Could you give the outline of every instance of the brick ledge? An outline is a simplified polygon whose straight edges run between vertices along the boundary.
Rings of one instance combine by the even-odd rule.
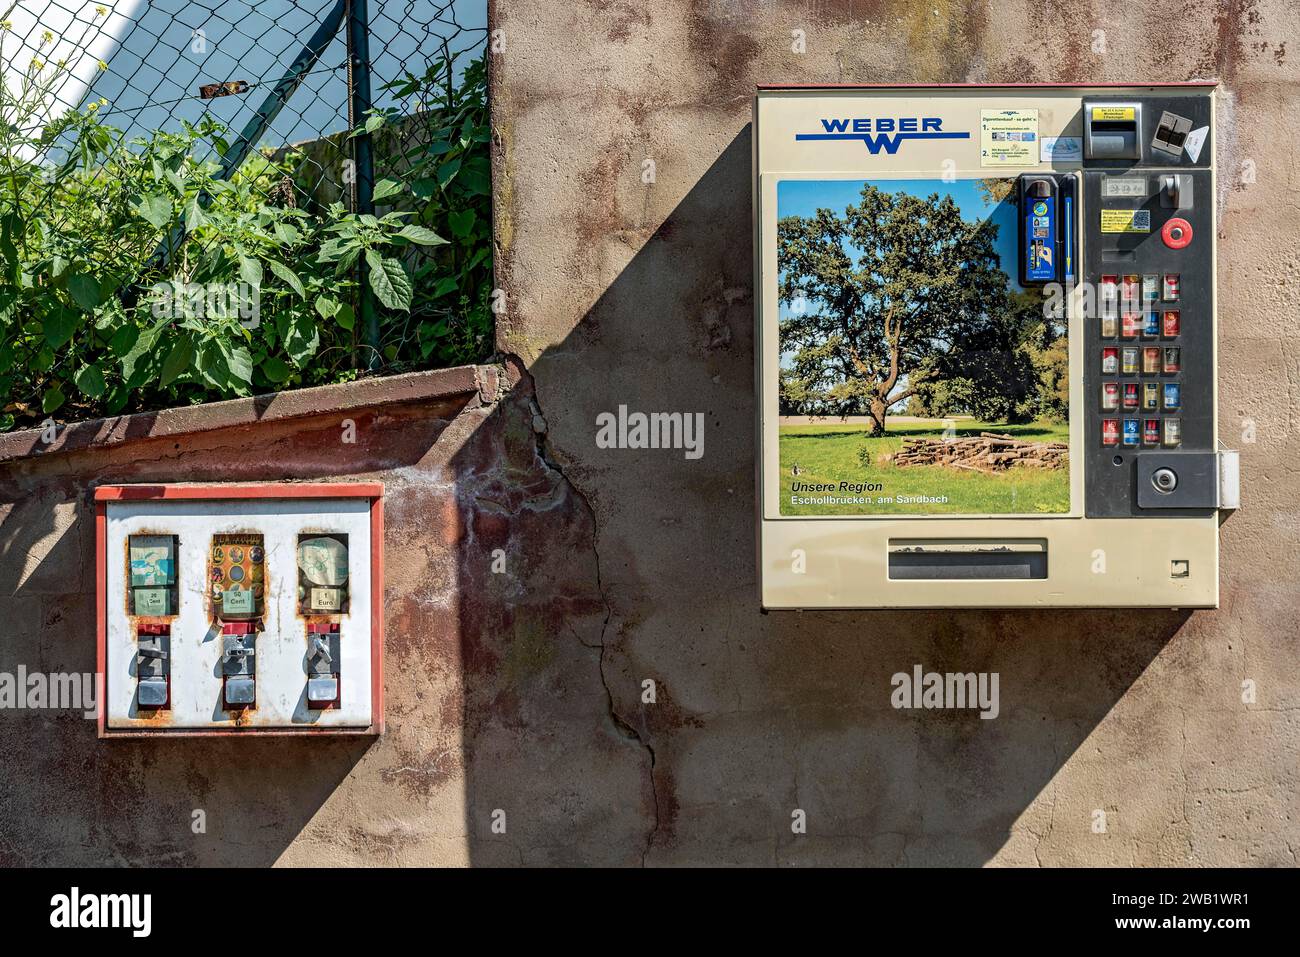
[[[59,422],[56,440],[47,444],[43,439],[44,429],[30,429],[0,434],[0,463],[54,453],[115,446],[138,440],[187,435],[240,426],[349,411],[383,405],[481,394],[485,401],[495,401],[500,382],[499,368],[489,365],[473,365],[379,377],[184,407],[63,424]]]

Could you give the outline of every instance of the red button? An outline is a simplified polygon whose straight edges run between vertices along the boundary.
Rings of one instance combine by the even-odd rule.
[[[1189,245],[1193,237],[1193,231],[1189,222],[1184,219],[1176,217],[1168,220],[1162,228],[1161,233],[1162,240],[1170,249],[1182,249]]]

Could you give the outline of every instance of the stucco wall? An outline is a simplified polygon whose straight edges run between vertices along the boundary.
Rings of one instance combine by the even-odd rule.
[[[1297,551],[1300,351],[1290,298],[1300,269],[1295,61],[1300,14],[1289,4],[1021,3],[541,2],[495,2],[493,85],[502,375],[466,369],[72,428],[50,446],[29,433],[0,443],[0,671],[94,669],[92,486],[129,481],[381,479],[387,487],[387,734],[380,740],[96,741],[93,723],[72,712],[0,711],[0,863],[538,864],[542,863],[1293,864],[1300,841]],[[1221,611],[759,613],[755,588],[749,108],[756,82],[1178,79],[1212,76],[1225,81],[1220,169],[1254,168],[1254,181],[1224,175],[1220,274],[1222,439],[1243,449],[1244,507],[1223,526]],[[1001,715],[891,709],[889,677],[918,663],[933,671],[998,671]],[[596,416],[619,408],[705,413],[705,455],[597,449]],[[357,422],[357,444],[339,443],[343,418]],[[805,30],[806,53],[790,52],[790,30]],[[791,833],[793,810],[807,813],[807,834]],[[1253,705],[1241,701],[1245,679],[1259,689]],[[193,811],[206,811],[206,832],[193,833]]]
[[[80,710],[0,709],[0,865],[343,864],[518,863],[524,855],[514,831],[548,842],[551,855],[597,861],[639,844],[640,834],[594,827],[583,789],[638,802],[639,757],[607,722],[607,702],[597,666],[599,625],[606,613],[596,583],[590,511],[540,453],[528,388],[513,372],[488,367],[427,373],[71,427],[49,445],[32,433],[10,434],[0,448],[0,672],[86,673],[95,671],[93,486],[121,482],[379,480],[385,484],[386,734],[381,738],[99,740]],[[489,841],[492,810],[507,810],[507,835]],[[492,573],[494,549],[504,549],[506,573]]]
[[[654,813],[642,817],[649,863],[1294,864],[1300,842],[1297,539],[1300,533],[1296,386],[1300,349],[1293,317],[1298,257],[1296,63],[1300,10],[1288,2],[1161,3],[624,2],[502,2],[495,9],[504,42],[493,80],[501,280],[511,304],[498,344],[529,364],[553,457],[593,508],[601,590],[610,610],[602,668],[615,713],[644,749],[641,772],[653,781]],[[1220,413],[1223,442],[1243,450],[1244,507],[1222,529],[1222,608],[1216,612],[758,613],[755,594],[749,109],[756,83],[1175,80],[1221,78]],[[999,671],[1001,716],[891,710],[889,676],[918,664],[935,671]],[[596,416],[624,405],[643,411],[706,412],[705,456],[596,448]],[[642,680],[658,681],[659,704],[642,705]],[[791,834],[791,811],[807,811],[808,834]],[[807,52],[791,52],[792,30],[803,30]],[[1244,680],[1256,682],[1256,703],[1242,703]],[[1106,833],[1094,833],[1095,810],[1106,811]]]

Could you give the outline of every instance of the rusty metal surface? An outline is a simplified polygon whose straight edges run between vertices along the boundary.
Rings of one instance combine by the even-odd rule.
[[[107,506],[108,555],[107,588],[110,599],[106,643],[107,731],[137,728],[237,729],[245,730],[302,726],[367,728],[375,724],[375,703],[372,699],[371,590],[370,499],[357,497],[319,498],[291,496],[292,486],[279,498],[193,501],[177,499],[111,501]],[[180,602],[171,624],[171,703],[166,710],[139,707],[130,667],[136,651],[135,623],[113,606],[110,598],[128,582],[128,567],[118,561],[116,543],[138,534],[136,529],[163,527],[180,538],[175,564]],[[306,674],[302,649],[307,625],[298,613],[297,544],[304,530],[325,523],[338,532],[350,532],[355,542],[349,556],[349,572],[355,586],[351,614],[343,615],[340,707],[316,710],[306,702]],[[230,594],[252,596],[233,608]],[[252,642],[237,639],[244,633],[255,635]]]

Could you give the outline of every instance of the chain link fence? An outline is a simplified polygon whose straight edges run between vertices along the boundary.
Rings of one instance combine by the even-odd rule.
[[[490,352],[491,235],[486,96],[487,0],[325,0],[79,3],[74,0],[11,2],[0,19],[1,114],[7,132],[0,153],[11,188],[0,187],[0,394],[5,428],[336,381],[364,374],[474,361]]]

